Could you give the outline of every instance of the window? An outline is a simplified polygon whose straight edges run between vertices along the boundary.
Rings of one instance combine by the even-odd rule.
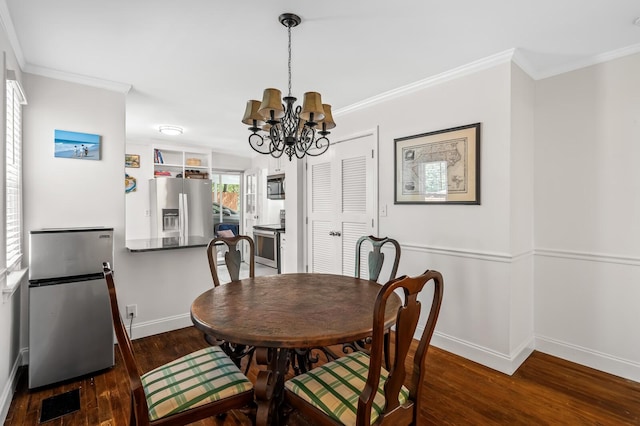
[[[213,171],[211,178],[212,182],[213,202],[214,225],[221,223],[227,223],[234,224],[239,226],[240,222],[241,200],[241,173],[221,172]]]
[[[21,171],[22,159],[22,105],[26,103],[26,99],[20,85],[16,79],[15,74],[12,70],[7,70],[6,99],[6,166],[5,170],[6,192],[5,196],[6,200],[6,266],[9,271],[20,267],[20,262],[22,258],[22,199],[21,195],[22,177]]]

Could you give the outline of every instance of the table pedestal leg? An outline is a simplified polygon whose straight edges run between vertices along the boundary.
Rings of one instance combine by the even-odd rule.
[[[254,388],[257,406],[256,421],[256,425],[276,425],[280,424],[284,392],[284,381],[285,375],[289,367],[289,349],[283,348],[256,348],[256,361],[258,365],[265,365],[267,369],[259,371]]]

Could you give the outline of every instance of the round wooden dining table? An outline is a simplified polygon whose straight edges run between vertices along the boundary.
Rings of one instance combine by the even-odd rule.
[[[373,326],[373,309],[380,285],[373,281],[340,275],[311,273],[295,273],[248,278],[211,288],[196,298],[191,307],[191,317],[195,327],[215,338],[237,344],[256,347],[256,362],[267,367],[260,370],[254,388],[257,405],[256,425],[279,424],[283,396],[284,378],[296,353],[305,349],[318,348],[365,339],[371,335]],[[400,297],[395,297],[388,302],[385,318],[385,326],[392,327],[401,304]]]

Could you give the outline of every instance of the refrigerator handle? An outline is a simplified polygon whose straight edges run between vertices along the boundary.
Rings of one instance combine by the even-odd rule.
[[[182,236],[185,238],[188,237],[189,233],[189,217],[188,204],[189,206],[188,199],[188,195],[189,194],[185,193],[183,195],[184,199],[183,204],[184,209],[183,212],[183,219],[184,223],[183,234]]]
[[[184,224],[184,204],[183,193],[179,193],[178,196],[178,205],[179,209],[178,222],[178,226],[179,236],[181,237],[183,236]]]

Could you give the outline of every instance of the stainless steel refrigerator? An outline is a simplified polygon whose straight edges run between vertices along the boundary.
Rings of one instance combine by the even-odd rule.
[[[212,180],[204,179],[160,178],[150,179],[150,191],[151,238],[182,238],[192,236],[214,238],[212,203]]]
[[[95,227],[87,228],[43,229],[30,231],[29,272],[29,362],[28,374],[29,388],[38,387],[84,375],[114,366],[114,349],[113,332],[108,291],[102,272],[102,262],[113,262],[113,228]]]

